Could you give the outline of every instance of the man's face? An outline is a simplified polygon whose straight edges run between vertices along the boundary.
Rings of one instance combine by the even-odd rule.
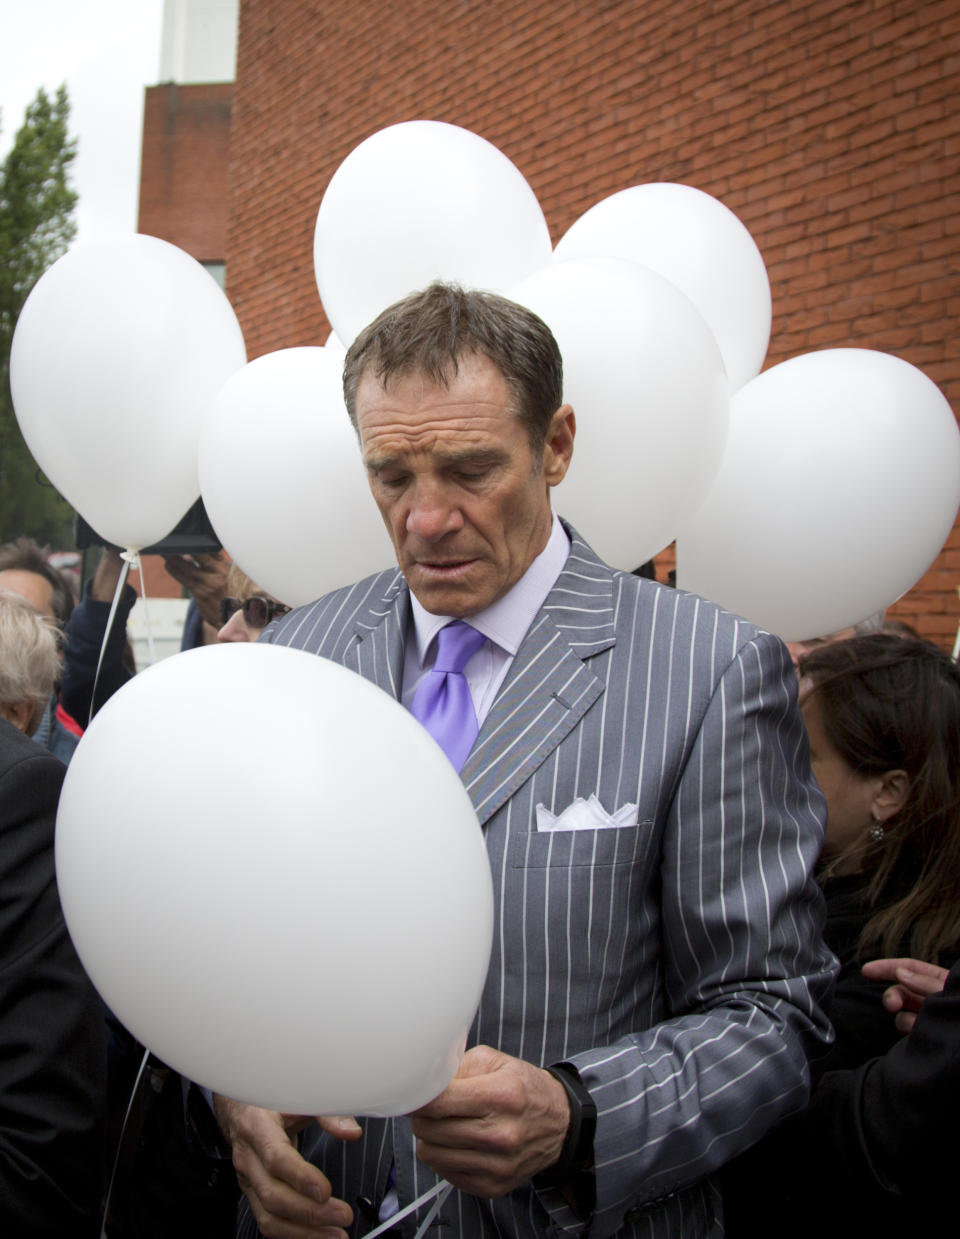
[[[374,376],[365,373],[358,386],[355,405],[362,450],[371,490],[391,537],[400,568],[417,600],[431,613],[465,617],[476,614],[504,595],[522,576],[547,543],[552,522],[548,490],[562,480],[570,460],[575,425],[572,410],[566,404],[555,412],[543,450],[534,454],[525,429],[515,413],[508,384],[497,368],[487,359],[473,355],[459,358],[459,369],[447,388],[418,373],[399,377],[386,390]]]
[[[53,608],[53,588],[50,582],[38,573],[19,569],[5,569],[0,572],[0,590],[5,590],[18,595],[27,601],[37,613],[51,620],[55,619]]]

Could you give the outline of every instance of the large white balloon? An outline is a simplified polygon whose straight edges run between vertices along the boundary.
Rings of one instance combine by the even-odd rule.
[[[556,509],[578,527],[607,561],[630,571],[672,542],[703,498],[719,464],[726,435],[729,395],[722,360],[712,333],[690,301],[664,278],[635,264],[613,259],[567,261],[544,269],[513,288],[509,295],[538,314],[554,331],[564,362],[564,398],[575,408],[577,431],[573,461],[566,478],[553,494]]]
[[[75,754],[64,785],[57,821],[56,858],[59,889],[70,934],[94,984],[124,1024],[161,1059],[190,1079],[247,1102],[291,1113],[391,1114],[407,1112],[440,1093],[455,1073],[484,983],[492,938],[492,890],[488,860],[476,817],[459,777],[431,737],[397,702],[359,676],[327,660],[284,647],[240,643],[194,650],[163,661],[134,678],[97,714]]]
[[[936,385],[918,369],[894,356],[869,350],[837,349],[802,355],[770,369],[743,388],[732,400],[728,445],[716,481],[677,546],[678,584],[718,602],[788,640],[803,640],[848,627],[887,607],[915,583],[939,552],[953,524],[960,501],[960,435],[950,406]]]
[[[329,348],[305,347],[274,352],[254,360],[228,380],[206,413],[199,449],[200,484],[205,506],[219,538],[243,570],[263,588],[289,605],[300,605],[395,562],[391,543],[367,485],[359,445],[345,408],[341,384],[342,358]]]
[[[165,537],[198,497],[197,448],[202,414],[221,384],[246,361],[241,331],[227,297],[201,265],[179,248],[151,236],[129,234],[84,243],[69,251],[42,276],[28,298],[18,321],[11,350],[10,379],[16,415],[28,447],[51,482],[101,536],[122,547],[141,548]]]
[[[376,132],[353,150],[335,172],[321,202],[316,223],[314,253],[316,277],[323,306],[338,336],[347,343],[388,305],[439,278],[499,292],[552,260],[549,230],[536,197],[517,167],[493,145],[471,131],[446,123],[422,120],[401,123]]]
[[[760,371],[768,346],[771,324],[771,293],[763,259],[750,233],[734,213],[712,196],[691,186],[669,183],[649,183],[625,189],[599,202],[575,222],[556,246],[557,260],[605,256],[628,259],[656,271],[681,289],[699,309],[716,337],[727,370],[731,391],[735,391]]]

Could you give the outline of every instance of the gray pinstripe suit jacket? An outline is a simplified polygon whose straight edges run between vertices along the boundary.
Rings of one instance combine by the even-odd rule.
[[[820,940],[821,900],[808,875],[821,845],[823,804],[810,778],[805,735],[795,703],[795,676],[780,641],[704,601],[607,568],[570,529],[571,557],[522,645],[461,774],[485,831],[495,888],[495,936],[490,971],[471,1038],[535,1063],[573,1061],[597,1103],[596,1162],[597,1206],[590,1235],[700,1236],[723,1233],[710,1172],[805,1102],[809,1082],[803,1041],[826,1034],[818,1006],[834,962]],[[265,639],[314,651],[355,670],[399,698],[409,601],[405,581],[395,569],[328,596],[275,622]],[[409,1120],[367,1120],[362,1141],[342,1146],[311,1128],[303,1151],[330,1176],[336,1193],[353,1204],[359,1193],[379,1202],[391,1162],[395,1161],[401,1206],[437,1181],[415,1158]],[[494,1202],[451,1193],[438,1220],[454,1236],[539,1236],[579,1227],[560,1199],[524,1188]],[[536,805],[558,812],[593,792],[608,812],[637,803],[635,826],[537,833]]]

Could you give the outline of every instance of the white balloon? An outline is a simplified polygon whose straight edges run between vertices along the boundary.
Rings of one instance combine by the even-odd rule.
[[[11,387],[17,418],[28,447],[51,482],[101,536],[122,547],[141,548],[164,538],[198,497],[197,449],[202,413],[224,380],[246,362],[242,335],[229,301],[205,268],[180,249],[154,237],[131,234],[82,243],[63,256],[37,281],[20,314],[11,349]]]
[[[492,939],[492,883],[482,834],[461,780],[431,737],[397,702],[361,677],[327,660],[287,647],[241,643],[196,649],[163,661],[135,677],[99,711],[74,755],[60,801],[56,837],[57,876],[66,920],[81,960],[105,1001],[137,1038],[180,1074],[227,1095],[271,1109],[300,1114],[391,1114],[409,1112],[442,1091],[456,1070],[484,983]]]
[[[677,546],[678,584],[704,595],[788,640],[803,640],[840,630],[883,610],[914,584],[936,557],[953,525],[960,499],[960,435],[950,406],[933,381],[904,360],[872,350],[838,349],[805,354],[773,367],[744,387],[732,400],[728,446],[714,484]]]
[[[204,505],[221,542],[251,579],[286,604],[300,605],[395,562],[391,543],[367,485],[358,442],[344,405],[341,381],[342,359],[327,348],[307,347],[279,351],[260,357],[232,376],[218,393],[205,416],[199,447],[199,474]]]
[[[727,370],[731,391],[735,391],[760,371],[768,347],[771,324],[771,293],[763,259],[750,233],[734,213],[711,195],[690,186],[671,183],[649,183],[625,189],[599,202],[575,222],[556,246],[557,260],[607,256],[631,260],[658,272],[684,292],[700,311],[716,337]]]
[[[709,328],[689,300],[664,278],[635,264],[610,258],[562,262],[539,272],[511,289],[510,296],[542,317],[556,337],[564,362],[564,399],[573,405],[578,427],[573,460],[567,476],[554,493],[555,508],[581,530],[607,562],[631,571],[674,539],[703,498],[719,464],[726,435],[729,396],[722,360]]]
[[[314,257],[317,284],[326,313],[339,337],[347,343],[388,305],[437,279],[500,291],[552,260],[549,230],[536,197],[517,167],[491,143],[464,128],[440,122],[422,120],[401,123],[376,132],[353,150],[335,172],[321,202],[316,223]]]

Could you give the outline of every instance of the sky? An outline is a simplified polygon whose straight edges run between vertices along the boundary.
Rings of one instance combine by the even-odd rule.
[[[136,230],[143,87],[157,83],[160,69],[163,0],[0,0],[0,160],[6,155],[23,120],[25,109],[42,85],[50,94],[66,81],[71,106],[70,131],[78,142],[78,152],[72,167],[72,186],[80,195],[77,208],[78,240],[88,240],[107,233]]]

